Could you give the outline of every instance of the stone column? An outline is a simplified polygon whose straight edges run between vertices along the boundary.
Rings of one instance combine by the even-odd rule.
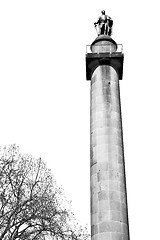
[[[127,209],[126,184],[125,177],[124,152],[123,147],[122,124],[121,117],[120,99],[119,86],[119,76],[114,67],[109,64],[111,62],[107,56],[104,62],[104,55],[101,63],[101,56],[97,63],[92,61],[95,56],[88,56],[91,60],[88,65],[92,67],[91,82],[91,138],[90,142],[91,158],[91,171],[90,175],[91,183],[91,236],[92,240],[129,240],[128,214]],[[104,41],[103,43],[103,53],[104,51]],[[98,55],[100,50],[98,46]],[[113,46],[113,42],[109,45]],[[96,49],[92,45],[92,49]],[[101,40],[98,45],[101,45]],[[115,51],[115,46],[112,50]],[[96,63],[98,66],[94,67]],[[112,55],[108,57],[112,58]]]

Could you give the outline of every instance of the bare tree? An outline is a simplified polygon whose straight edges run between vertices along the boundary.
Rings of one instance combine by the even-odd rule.
[[[14,145],[10,146],[11,147],[1,149],[0,154],[0,240],[9,240],[22,239],[33,240],[56,239],[70,240],[77,239],[86,239],[87,235],[81,228],[77,228],[73,223],[73,216],[70,210],[66,209],[64,202],[63,193],[60,188],[58,188],[55,181],[52,176],[50,171],[42,160],[41,158],[35,160],[32,156],[20,154],[18,147]]]

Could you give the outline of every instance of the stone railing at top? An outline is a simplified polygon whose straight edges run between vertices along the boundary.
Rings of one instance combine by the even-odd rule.
[[[123,51],[123,45],[121,44],[117,44],[117,49],[113,49],[113,44],[108,44],[104,45],[96,45],[95,48],[96,48],[95,50],[93,46],[91,50],[91,45],[86,45],[86,54],[91,53],[98,53],[96,54],[103,53],[111,53],[109,54],[114,53],[121,53],[122,55]]]

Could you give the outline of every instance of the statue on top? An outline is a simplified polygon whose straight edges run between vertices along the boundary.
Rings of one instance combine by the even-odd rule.
[[[112,32],[113,20],[107,15],[106,15],[104,10],[102,10],[101,13],[102,13],[101,16],[99,16],[98,20],[94,24],[96,28],[98,35],[98,36],[102,35],[106,35],[111,36]],[[98,29],[97,27],[98,24]]]

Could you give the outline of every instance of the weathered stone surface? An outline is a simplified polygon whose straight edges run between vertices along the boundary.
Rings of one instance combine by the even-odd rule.
[[[98,66],[93,73],[91,81],[91,216],[92,236],[92,240],[129,240],[128,235],[128,224],[126,198],[125,178],[124,165],[124,158],[122,136],[122,128],[120,107],[119,86],[119,80],[116,71],[111,67],[106,65]]]
[[[119,222],[113,221],[109,221],[107,222],[103,222],[99,224],[99,232],[121,232],[121,223]]]
[[[129,235],[127,234],[128,235],[123,234],[123,240],[129,240]]]
[[[112,201],[121,201],[121,199],[120,192],[116,191],[109,191],[109,200]]]
[[[119,211],[110,211],[111,219],[111,220],[121,222],[121,212]]]
[[[119,201],[110,201],[110,210],[121,211],[121,205]]]
[[[98,192],[98,199],[99,201],[104,200],[109,200],[109,195],[107,191],[101,190],[103,191]]]
[[[109,222],[103,222],[99,224],[99,232],[102,232],[100,233],[105,232],[112,232],[112,227],[111,223],[112,225],[111,221],[107,221]]]
[[[119,188],[118,181],[112,180],[114,181],[109,181],[109,189],[112,190],[119,191]]]
[[[91,175],[91,186],[92,188],[97,186],[97,173],[95,173]]]
[[[97,162],[96,164],[92,164],[91,169],[91,176],[94,175],[96,175],[97,171]]]
[[[126,223],[127,225],[128,221],[127,215],[126,211],[123,211],[121,215],[121,222]]]
[[[108,221],[106,222],[110,221],[110,210],[103,212],[99,212],[98,217],[98,223],[104,222]]]
[[[127,236],[129,232],[128,226],[127,223],[122,223],[122,230],[123,234]]]
[[[98,208],[98,212],[108,214],[108,210],[112,209],[110,207],[110,202],[107,200],[102,200],[97,202]]]
[[[102,182],[104,180],[108,180],[109,178],[109,172],[107,171],[100,171],[100,169],[97,173],[97,178],[99,182]]]
[[[101,181],[103,182],[99,183],[100,185],[100,189],[101,191],[104,190],[107,192],[108,192],[110,188],[109,185],[109,181],[108,180],[104,180],[106,181]]]
[[[107,161],[103,161],[105,162],[101,162],[97,164],[97,171],[108,171],[109,167],[109,162]],[[107,160],[107,159],[106,158],[106,160]]]
[[[98,212],[98,203],[97,205],[98,199],[98,195],[96,194],[92,194],[91,208],[91,213],[95,214],[96,213]],[[91,224],[91,226],[92,226],[92,225]]]
[[[105,233],[99,233],[98,236],[99,236],[98,240],[112,240],[111,237],[111,233],[107,232],[103,232]]]
[[[92,236],[98,233],[98,225],[92,225],[91,228],[91,236]]]
[[[126,205],[126,194],[124,192],[120,192],[120,197],[121,203],[125,203]],[[125,210],[125,212],[126,212],[126,211]]]
[[[123,234],[119,233],[111,233],[111,240],[123,240]]]

